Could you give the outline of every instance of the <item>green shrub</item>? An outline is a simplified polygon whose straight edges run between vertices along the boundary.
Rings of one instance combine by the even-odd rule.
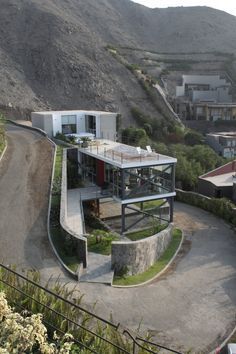
[[[91,252],[97,253],[105,255],[110,255],[111,253],[111,245],[112,241],[114,241],[120,239],[115,235],[109,232],[108,232],[101,230],[95,230],[88,236],[87,240],[88,240],[87,246],[88,244],[88,250]]]
[[[236,226],[236,213],[234,209],[234,204],[227,199],[225,198],[208,198],[196,193],[189,192],[185,192],[180,190],[176,190],[176,200],[182,202],[201,208],[204,210],[208,211],[230,223]]]

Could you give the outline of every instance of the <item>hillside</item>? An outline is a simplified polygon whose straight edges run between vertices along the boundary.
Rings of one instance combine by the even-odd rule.
[[[186,8],[150,9],[127,0],[1,0],[0,19],[1,23],[0,36],[0,78],[1,82],[0,93],[0,108],[8,107],[22,111],[46,108],[63,109],[61,108],[102,109],[119,111],[127,116],[125,124],[129,124],[131,118],[129,112],[131,106],[137,106],[152,115],[161,116],[148,100],[147,96],[132,73],[115,59],[106,49],[107,44],[118,46],[164,52],[234,52],[236,47],[236,18],[223,12],[204,7]]]

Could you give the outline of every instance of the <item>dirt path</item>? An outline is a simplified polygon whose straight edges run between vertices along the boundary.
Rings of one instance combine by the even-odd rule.
[[[0,259],[6,264],[15,264],[21,267],[31,267],[39,269],[44,268],[44,262],[49,258],[54,257],[52,253],[48,242],[46,226],[48,205],[48,196],[52,164],[52,149],[50,144],[45,138],[38,134],[28,130],[9,125],[7,131],[8,148],[0,166]]]

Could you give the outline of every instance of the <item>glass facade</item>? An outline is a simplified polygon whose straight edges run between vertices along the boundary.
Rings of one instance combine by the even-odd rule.
[[[71,134],[76,133],[76,115],[62,115],[61,117],[62,129],[62,133],[65,134]]]
[[[86,131],[95,135],[96,135],[96,116],[91,115],[87,115],[85,116],[86,120]]]
[[[167,164],[155,166],[142,167],[138,167],[126,169],[122,169],[113,165],[101,161],[85,154],[82,154],[80,167],[81,166],[83,178],[84,180],[88,180],[93,183],[99,185],[102,189],[106,189],[109,194],[121,200],[125,200],[155,196],[168,194],[174,192],[174,164]]]
[[[142,197],[169,193],[174,192],[173,179],[173,174],[174,172],[172,163],[167,165],[163,165],[146,167],[127,169],[124,170],[124,188],[123,199],[129,199],[138,198]]]

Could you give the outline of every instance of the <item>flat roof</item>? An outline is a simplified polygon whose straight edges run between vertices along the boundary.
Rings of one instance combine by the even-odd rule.
[[[128,145],[108,140],[103,139],[99,139],[90,143],[90,145],[86,148],[80,148],[79,150],[83,153],[103,161],[121,168],[129,168],[143,166],[161,165],[171,163],[176,163],[178,159],[163,155],[158,153],[149,148],[150,149],[142,149],[139,147],[135,147]]]
[[[83,113],[92,115],[93,113],[94,115],[99,114],[108,115],[113,114],[117,114],[118,113],[114,112],[98,111],[90,110],[65,110],[61,111],[36,111],[31,113],[43,114],[41,115],[50,114],[72,114]]]
[[[224,138],[235,138],[236,136],[236,131],[232,132],[223,132],[209,133],[205,135],[207,136],[221,137]]]
[[[229,173],[227,173],[220,175],[209,177],[205,177],[201,179],[203,179],[210,182],[215,185],[215,186],[220,187],[232,186],[234,181],[236,181],[236,177],[235,173],[231,172]]]
[[[206,106],[210,108],[236,108],[236,103],[212,103],[208,101],[209,102],[205,101],[200,101],[202,102],[194,103],[195,106]]]

